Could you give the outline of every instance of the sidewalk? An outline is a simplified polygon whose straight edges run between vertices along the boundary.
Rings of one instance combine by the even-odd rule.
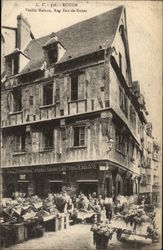
[[[7,249],[7,247],[5,250],[40,250],[92,250],[96,250],[96,248],[94,244],[93,243],[93,233],[94,232],[90,231],[92,225],[90,224],[78,224],[76,225],[70,226],[69,229],[61,231],[55,232],[46,232],[42,238],[33,239],[13,246]],[[116,233],[115,233],[112,238],[109,242],[107,250],[119,250],[123,249],[130,250],[160,250],[160,249],[157,244],[153,244],[144,246],[131,243],[123,243],[117,240]],[[115,221],[113,220],[111,224],[109,225],[116,226],[120,226],[121,222]]]

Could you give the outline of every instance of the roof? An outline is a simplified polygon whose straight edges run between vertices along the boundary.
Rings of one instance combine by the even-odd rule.
[[[54,33],[57,36],[58,40],[63,46],[66,50],[65,54],[64,54],[59,63],[65,62],[81,56],[92,53],[96,51],[101,50],[100,46],[102,46],[106,41],[109,48],[113,41],[119,22],[123,8],[123,6],[119,6],[119,7],[94,17],[78,23]],[[30,58],[30,62],[26,66],[21,73],[26,73],[32,71],[41,67],[44,61],[44,52],[42,46],[46,44],[52,37],[51,35],[49,35],[36,39],[32,39],[24,51],[25,54]]]
[[[13,51],[6,55],[4,56],[6,57],[10,56],[14,54],[20,53],[29,59],[27,55],[22,52],[22,51],[17,48],[16,47]]]

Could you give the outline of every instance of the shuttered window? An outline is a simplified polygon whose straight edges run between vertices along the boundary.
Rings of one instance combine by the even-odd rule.
[[[72,146],[84,146],[85,144],[85,127],[83,126],[79,127],[74,127],[74,145]]]
[[[50,130],[44,131],[43,134],[43,149],[45,150],[54,148],[53,147],[53,130],[52,129]]]
[[[136,114],[131,104],[130,109],[130,120],[134,128],[136,128]]]
[[[14,146],[14,151],[17,152],[24,152],[25,150],[25,135],[17,135],[16,137],[15,135]]]
[[[17,112],[22,110],[22,100],[21,95],[22,97],[21,91],[22,90],[17,88],[15,89],[11,92],[8,93],[7,100],[8,108],[10,112]]]
[[[126,154],[125,150],[126,142],[125,138],[121,131],[117,128],[115,134],[116,148],[116,149],[124,155]]]
[[[119,87],[119,103],[120,107],[125,114],[127,118],[128,116],[128,100],[126,95],[123,91],[121,87]]]
[[[84,99],[85,95],[84,94],[85,89],[84,74],[78,74],[80,75],[75,75],[71,76],[71,101],[74,101]]]
[[[48,105],[53,104],[53,84],[50,84],[43,86],[43,105]]]

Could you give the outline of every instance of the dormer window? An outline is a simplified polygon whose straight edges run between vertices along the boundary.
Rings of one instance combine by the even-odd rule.
[[[52,33],[52,36],[43,46],[45,58],[46,63],[48,64],[52,64],[56,63],[61,59],[65,52],[65,50],[63,46],[58,40],[57,36],[56,35]]]
[[[48,46],[47,50],[49,61],[49,63],[56,63],[58,58],[58,51],[57,44],[53,44],[49,46]]]
[[[18,74],[19,68],[19,58],[17,53],[16,55],[14,55],[11,57],[6,58],[6,68],[7,74],[8,76]]]
[[[13,52],[5,56],[6,64],[6,75],[8,76],[12,76],[17,74],[21,72],[22,69],[26,66],[30,59],[22,52],[20,50],[16,48]]]

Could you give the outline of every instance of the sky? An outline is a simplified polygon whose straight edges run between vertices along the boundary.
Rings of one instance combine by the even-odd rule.
[[[145,97],[147,109],[149,113],[147,120],[153,123],[153,134],[161,144],[162,134],[162,65],[162,1],[92,1],[94,0],[83,1],[21,1],[3,0],[2,5],[2,25],[4,25],[16,27],[16,18],[18,14],[22,13],[28,20],[31,26],[32,33],[34,34],[35,38],[46,35],[81,21],[100,14],[121,5],[125,5],[126,9],[128,34],[130,54],[132,75],[133,81],[138,80],[140,84],[141,90]],[[68,7],[62,6],[66,4],[70,5]],[[76,11],[71,12],[72,8]],[[44,10],[42,13],[39,9]],[[70,12],[64,12],[68,10]]]

